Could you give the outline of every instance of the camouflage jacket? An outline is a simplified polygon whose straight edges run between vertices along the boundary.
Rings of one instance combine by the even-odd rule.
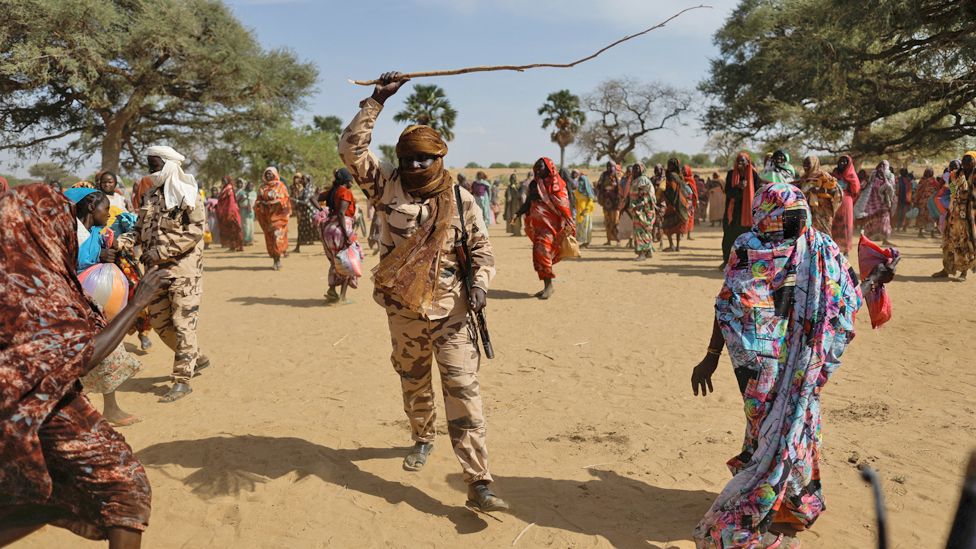
[[[153,185],[142,197],[142,202],[138,210],[138,220],[134,231],[136,239],[135,243],[141,245],[143,254],[155,249],[161,260],[160,267],[167,269],[171,272],[174,278],[202,277],[203,238],[206,218],[204,205],[199,201],[194,209],[180,209],[166,210],[162,189],[162,185]]]
[[[360,104],[361,109],[340,137],[338,149],[343,162],[377,211],[382,224],[379,238],[381,258],[385,256],[416,230],[417,226],[429,217],[431,208],[428,200],[413,197],[403,190],[395,167],[387,162],[381,162],[369,148],[373,128],[382,106],[370,97]],[[436,269],[439,275],[433,303],[426,315],[430,319],[440,319],[456,313],[466,306],[462,281],[458,275],[458,263],[454,245],[461,235],[461,220],[455,210],[451,222],[454,230],[447,239]],[[474,286],[486,290],[495,273],[493,253],[481,210],[470,193],[461,188],[462,210],[468,233],[468,246],[471,252],[474,272]],[[389,309],[400,306],[382,293],[374,291],[374,300]]]

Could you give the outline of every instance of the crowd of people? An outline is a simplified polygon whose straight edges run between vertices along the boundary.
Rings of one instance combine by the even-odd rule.
[[[747,415],[742,452],[729,462],[733,477],[693,532],[699,547],[786,547],[825,510],[820,480],[820,397],[854,333],[854,314],[893,279],[897,252],[875,247],[887,259],[859,278],[848,259],[856,228],[887,246],[894,230],[942,235],[944,268],[933,277],[962,276],[976,266],[976,151],[952,162],[938,178],[930,167],[918,181],[905,169],[896,176],[886,160],[869,173],[857,173],[855,159],[842,155],[830,172],[811,154],[796,171],[786,151],[774,151],[758,166],[745,151],[737,155],[723,182],[717,172],[706,181],[675,157],[657,166],[607,164],[594,185],[582,170],[560,170],[549,157],[538,158],[524,181],[512,174],[506,187],[479,171],[473,181],[445,169],[448,144],[431,126],[409,125],[396,144],[397,165],[383,162],[370,150],[373,129],[387,101],[407,81],[387,72],[339,138],[338,152],[344,166],[334,171],[331,186],[318,190],[308,175],[295,174],[289,189],[273,165],[263,170],[261,187],[227,176],[205,196],[193,176],[183,171],[184,157],[168,146],[147,149],[147,174],[127,197],[115,173],[104,172],[63,192],[41,183],[0,190],[0,296],[0,354],[0,545],[19,539],[49,522],[93,539],[108,539],[112,548],[137,547],[150,515],[150,487],[144,470],[114,426],[129,425],[139,419],[121,409],[113,392],[141,367],[121,343],[127,332],[137,333],[145,350],[151,328],[174,354],[172,385],[160,401],[170,403],[191,394],[190,380],[211,364],[197,340],[205,245],[221,245],[235,253],[252,244],[254,219],[260,224],[275,271],[289,253],[289,217],[297,217],[296,248],[320,241],[329,263],[327,302],[345,302],[348,288],[358,288],[363,258],[358,232],[380,256],[372,275],[375,300],[385,311],[392,343],[391,363],[399,379],[413,444],[403,460],[404,470],[422,471],[434,447],[436,411],[432,373],[435,358],[443,387],[449,439],[468,488],[467,505],[483,513],[509,509],[493,487],[479,374],[481,352],[471,324],[485,306],[496,269],[487,227],[504,221],[506,233],[531,239],[533,268],[544,285],[537,298],[553,297],[554,265],[592,246],[594,208],[602,207],[607,246],[627,244],[641,262],[652,258],[657,250],[678,254],[698,223],[722,224],[723,285],[716,300],[713,328],[704,358],[691,372],[693,393],[708,395],[720,355],[728,349]],[[127,305],[116,309],[96,303],[80,281],[102,265],[115,265],[130,284]],[[84,393],[104,394],[104,413],[94,411]],[[357,202],[354,185],[366,195],[366,213]]]

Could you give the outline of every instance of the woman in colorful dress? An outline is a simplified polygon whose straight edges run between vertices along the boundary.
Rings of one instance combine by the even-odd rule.
[[[218,196],[215,212],[223,246],[237,252],[243,251],[243,236],[241,216],[237,203],[233,179],[227,175],[222,178],[223,184]]]
[[[518,182],[517,175],[513,173],[510,175],[509,182],[505,192],[505,204],[503,216],[506,222],[507,232],[513,236],[521,236],[522,231],[521,222],[521,218],[517,215],[521,208],[523,203],[520,183]]]
[[[304,175],[295,183],[294,187],[297,194],[292,195],[292,203],[295,209],[298,228],[298,237],[294,253],[300,253],[301,244],[312,244],[320,238],[314,222],[314,216],[319,210],[317,202],[317,194],[309,175]]]
[[[845,155],[840,158],[832,176],[836,178],[843,194],[840,205],[835,214],[831,228],[831,236],[842,252],[847,255],[853,242],[854,234],[854,204],[860,193],[861,180],[857,174],[852,157]]]
[[[243,189],[238,192],[236,197],[240,211],[242,228],[243,241],[243,245],[248,246],[253,245],[255,215],[254,208],[257,198],[257,194],[251,181],[244,182]]]
[[[976,193],[976,151],[969,151],[963,156],[960,169],[953,171],[949,182],[950,204],[945,216],[942,245],[943,251],[943,269],[931,276],[935,278],[946,278],[958,274],[964,281],[970,269],[976,268]]]
[[[550,298],[554,292],[552,281],[555,276],[552,268],[560,259],[559,254],[563,240],[569,235],[575,236],[575,222],[570,209],[566,184],[558,174],[551,159],[543,157],[536,162],[533,169],[535,176],[529,186],[528,197],[518,213],[519,216],[525,215],[525,231],[533,243],[533,265],[545,288],[534,296],[544,300]]]
[[[621,239],[618,233],[618,227],[621,211],[626,201],[626,196],[622,192],[624,176],[622,168],[611,160],[607,162],[605,171],[601,174],[595,189],[598,202],[602,207],[607,238],[606,247],[615,241],[619,247]]]
[[[111,202],[105,194],[94,189],[80,188],[71,188],[64,192],[65,197],[74,204],[75,208],[78,249],[76,268],[76,275],[100,263],[115,264],[119,254],[115,232],[109,228]],[[109,421],[118,426],[127,426],[141,421],[137,417],[124,411],[118,404],[115,392],[118,386],[141,369],[141,363],[126,351],[121,343],[98,367],[82,379],[82,384],[86,393],[97,393],[102,395],[104,404],[102,415]]]
[[[281,269],[281,258],[286,255],[288,247],[288,222],[291,211],[291,204],[287,188],[280,180],[278,170],[273,167],[267,167],[263,175],[264,183],[261,187],[254,205],[255,215],[263,231],[268,254],[273,260],[272,268],[277,271]]]
[[[840,363],[840,358],[854,335],[854,318],[862,303],[862,291],[851,267],[834,242],[822,232],[810,229],[812,219],[803,194],[793,184],[775,183],[762,188],[753,206],[753,230],[737,239],[725,273],[725,283],[716,299],[712,334],[705,358],[694,369],[691,379],[694,395],[714,392],[711,380],[723,348],[727,346],[744,404],[747,426],[741,453],[727,462],[733,476],[694,531],[699,549],[794,547],[793,535],[810,527],[825,509],[820,480],[821,429],[820,392]],[[869,282],[889,282],[894,272],[884,264],[870,275]]]
[[[913,207],[918,209],[918,214],[916,218],[916,226],[919,232],[917,236],[921,237],[925,236],[925,231],[929,231],[933,237],[937,234],[937,225],[938,218],[933,216],[929,206],[931,199],[935,196],[945,183],[942,179],[934,176],[934,171],[931,167],[927,167],[924,171],[917,188],[912,197],[912,203]]]
[[[127,330],[156,293],[169,284],[157,270],[147,274],[130,303],[109,323],[85,296],[75,273],[77,262],[77,223],[68,200],[48,184],[24,185],[0,196],[0,329],[0,467],[0,546],[6,546],[50,523],[92,540],[109,540],[112,548],[137,549],[149,520],[151,493],[148,478],[132,449],[79,391],[78,380],[100,365],[121,344]]]
[[[697,186],[697,181],[691,168],[689,165],[683,165],[683,176],[686,184],[691,193],[688,202],[689,217],[686,229],[687,238],[689,241],[693,240],[692,234],[698,213],[700,196]]]
[[[211,235],[211,243],[215,245],[221,245],[220,225],[217,213],[217,208],[219,192],[218,186],[214,185],[209,188],[209,198],[204,198],[204,204],[206,211],[206,218],[207,227]]]
[[[888,160],[883,160],[877,166],[868,184],[862,191],[855,205],[854,212],[857,225],[861,227],[867,237],[873,240],[882,239],[884,245],[890,245],[888,240],[892,231],[891,219],[893,207],[895,203],[895,176],[891,173]]]
[[[653,230],[656,214],[656,205],[655,192],[650,179],[646,174],[646,166],[642,163],[637,163],[631,166],[631,173],[629,209],[633,219],[633,245],[638,261],[651,258],[654,252],[653,241]]]
[[[320,226],[323,249],[330,263],[328,278],[329,288],[325,296],[329,303],[347,302],[346,293],[348,288],[358,288],[359,276],[348,276],[339,274],[336,265],[339,260],[337,254],[346,249],[358,241],[354,226],[356,214],[356,202],[351,190],[353,179],[349,171],[345,167],[335,171],[333,187],[325,193],[325,202],[328,212]],[[336,286],[341,287],[341,291],[337,293]],[[321,212],[318,217],[324,217]]]
[[[763,179],[768,182],[779,183],[791,183],[796,179],[797,175],[795,168],[790,163],[790,156],[785,150],[776,150],[773,154],[767,166],[762,175]]]
[[[571,171],[571,176],[575,181],[575,189],[574,189],[576,208],[576,213],[577,235],[580,246],[583,248],[589,247],[592,239],[592,215],[594,212],[597,204],[595,191],[587,176],[577,169]]]
[[[843,193],[834,177],[822,169],[818,156],[810,155],[803,160],[804,173],[796,184],[806,196],[812,215],[812,227],[826,234],[830,234],[835,214],[842,202]]]
[[[105,226],[111,227],[117,237],[122,237],[126,233],[134,232],[137,215],[130,210],[132,203],[125,199],[124,192],[120,193],[121,182],[114,172],[103,170],[96,175],[97,188],[109,198],[109,216]],[[141,272],[131,249],[122,251],[117,260],[117,264],[130,284],[129,298],[131,299],[141,276]],[[152,328],[147,310],[138,317],[133,329],[128,334],[138,334],[141,350],[147,351],[153,346],[148,334]]]
[[[733,244],[739,236],[750,231],[752,226],[752,203],[756,192],[762,185],[761,176],[752,163],[749,154],[744,151],[736,155],[735,166],[727,172],[725,187],[726,200],[723,217],[723,234],[722,247],[723,261],[720,268],[724,269],[732,249]]]
[[[662,233],[667,236],[670,246],[662,251],[668,252],[680,251],[680,244],[681,236],[687,232],[690,215],[689,204],[692,192],[685,180],[681,166],[675,157],[668,160],[665,175],[666,179],[663,199],[666,207],[662,221]],[[675,247],[674,237],[678,241]]]
[[[485,172],[477,172],[475,181],[471,185],[471,191],[475,199],[481,210],[486,226],[491,226],[494,222],[494,217],[491,208],[491,185]]]

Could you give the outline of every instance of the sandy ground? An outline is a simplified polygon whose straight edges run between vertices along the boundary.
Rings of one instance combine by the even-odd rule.
[[[194,394],[174,405],[155,402],[166,387],[172,356],[159,342],[143,359],[146,369],[122,388],[120,403],[145,421],[122,430],[148,470],[154,492],[151,525],[144,538],[148,548],[245,547],[509,547],[522,532],[516,547],[692,547],[691,531],[729,476],[724,462],[738,452],[744,422],[738,393],[727,357],[717,373],[715,396],[693,398],[688,375],[706,349],[713,299],[720,286],[720,232],[703,228],[681,254],[661,254],[639,265],[628,250],[600,246],[586,251],[582,259],[557,265],[556,297],[545,303],[529,297],[541,287],[531,268],[529,240],[506,236],[497,225],[491,229],[499,267],[488,310],[497,357],[481,368],[496,489],[514,506],[514,513],[493,518],[466,511],[458,466],[443,433],[425,470],[418,475],[401,470],[401,459],[411,440],[402,411],[398,379],[390,367],[388,330],[384,314],[370,297],[371,283],[366,279],[349,306],[324,306],[326,260],[317,244],[285,259],[283,272],[274,273],[260,243],[241,254],[208,250],[200,339],[215,365],[193,382]],[[890,516],[893,548],[942,548],[956,503],[965,455],[976,440],[976,377],[967,343],[976,327],[976,282],[931,281],[927,276],[941,266],[936,241],[898,234],[895,239],[906,256],[892,290],[896,318],[882,331],[871,331],[866,311],[858,318],[859,334],[824,394],[824,484],[829,510],[802,540],[807,548],[873,547],[875,532],[870,490],[858,477],[856,463],[867,462],[881,472]],[[50,527],[20,543],[18,547],[98,547]]]

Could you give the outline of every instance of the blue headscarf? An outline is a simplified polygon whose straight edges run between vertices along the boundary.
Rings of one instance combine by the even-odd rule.
[[[84,242],[78,242],[78,260],[76,269],[79,274],[83,271],[99,262],[99,256],[102,249],[103,240],[101,235],[103,227],[93,226],[90,230],[90,237]],[[94,193],[101,193],[96,189],[80,187],[76,188],[70,188],[62,192],[73,204],[77,204],[86,197]]]
[[[63,192],[64,196],[74,204],[78,204],[83,199],[91,194],[102,191],[95,189],[80,187],[76,188],[69,188]]]

